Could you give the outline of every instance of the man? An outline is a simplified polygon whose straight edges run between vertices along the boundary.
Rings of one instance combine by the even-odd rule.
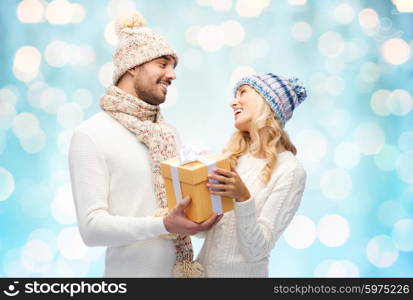
[[[113,76],[113,85],[108,87],[101,99],[100,105],[103,110],[84,122],[75,130],[71,142],[69,157],[71,179],[80,233],[85,244],[89,246],[107,246],[105,261],[105,277],[185,277],[204,276],[202,266],[192,261],[193,257],[192,245],[188,234],[195,234],[207,230],[219,221],[220,217],[215,215],[203,223],[197,224],[187,219],[184,214],[184,210],[191,201],[187,197],[170,213],[166,215],[166,198],[163,180],[160,174],[160,161],[176,156],[177,152],[174,133],[163,120],[158,106],[164,102],[168,87],[176,77],[174,69],[177,63],[176,53],[162,38],[144,25],[143,19],[137,12],[116,22],[119,42],[113,58],[115,68]]]

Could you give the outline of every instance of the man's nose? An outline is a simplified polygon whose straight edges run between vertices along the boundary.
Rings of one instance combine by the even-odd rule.
[[[169,80],[175,80],[176,78],[176,73],[174,69],[172,68],[170,69],[169,69],[166,75],[167,76]]]

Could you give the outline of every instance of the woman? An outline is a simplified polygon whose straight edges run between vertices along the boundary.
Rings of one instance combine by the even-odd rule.
[[[208,277],[268,277],[268,264],[270,254],[277,240],[290,222],[298,208],[304,190],[306,174],[302,166],[295,156],[297,151],[284,129],[285,122],[291,118],[293,111],[306,97],[306,90],[296,78],[289,79],[269,73],[260,75],[256,74],[242,78],[234,87],[235,98],[230,105],[234,112],[236,130],[223,152],[229,156],[231,163],[231,171],[216,168],[213,174],[209,174],[211,181],[207,185],[213,194],[234,198],[234,210],[226,213],[218,224],[206,233],[206,239],[198,257],[199,262],[204,266]]]

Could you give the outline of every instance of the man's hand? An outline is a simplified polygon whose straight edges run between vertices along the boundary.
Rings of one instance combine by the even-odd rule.
[[[223,214],[219,215],[215,214],[205,221],[201,223],[196,223],[190,220],[186,217],[184,213],[184,209],[190,204],[191,200],[189,196],[187,196],[163,219],[164,225],[167,231],[171,233],[178,233],[183,234],[194,235],[200,232],[208,230],[214,226],[222,218]]]

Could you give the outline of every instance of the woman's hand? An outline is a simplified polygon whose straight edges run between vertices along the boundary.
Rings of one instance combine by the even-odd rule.
[[[207,186],[212,194],[228,197],[233,199],[238,202],[242,202],[247,200],[250,198],[250,194],[247,188],[235,169],[231,167],[231,171],[226,170],[218,168],[214,168],[214,174],[208,174],[208,179],[216,180],[219,183],[207,183]]]

